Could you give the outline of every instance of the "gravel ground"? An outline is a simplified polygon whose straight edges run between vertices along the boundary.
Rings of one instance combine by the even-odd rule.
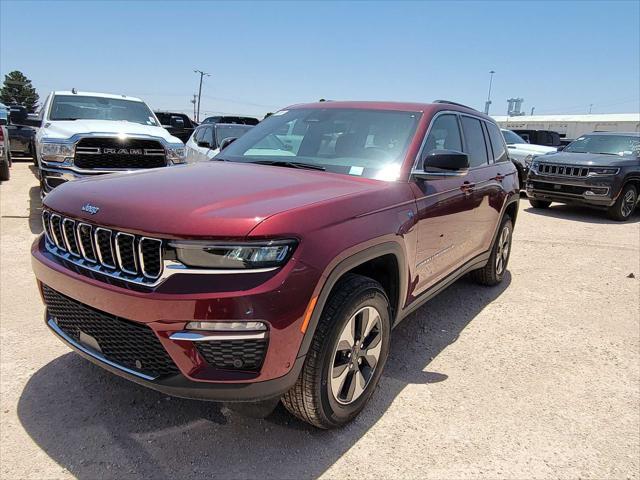
[[[501,286],[483,289],[463,279],[411,316],[395,330],[391,356],[379,387],[368,407],[356,421],[340,431],[317,431],[291,418],[281,407],[265,420],[247,419],[218,404],[169,398],[111,375],[74,354],[50,334],[43,323],[43,309],[30,268],[29,245],[40,231],[38,183],[27,163],[15,163],[11,180],[0,187],[1,226],[0,478],[87,478],[343,478],[639,478],[640,440],[640,214],[627,224],[611,223],[602,213],[557,205],[546,211],[532,211],[524,200],[515,233],[509,272]]]

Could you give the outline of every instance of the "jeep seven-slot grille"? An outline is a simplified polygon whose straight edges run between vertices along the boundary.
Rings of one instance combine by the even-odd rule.
[[[235,339],[233,340],[227,340],[205,341],[194,342],[197,350],[209,365],[219,369],[240,370],[258,371],[262,365],[266,351],[267,343],[267,339]]]
[[[42,218],[48,249],[53,253],[73,263],[110,276],[137,283],[152,285],[159,279],[163,271],[163,242],[159,239],[139,236],[124,232],[119,232],[103,227],[93,225],[57,214],[47,210],[43,210]]]
[[[588,176],[589,172],[589,167],[566,165],[551,164],[545,163],[539,163],[537,170],[539,174],[556,175],[561,176],[580,177],[584,177]]]
[[[162,167],[166,166],[166,156],[165,151],[161,143],[155,140],[129,138],[123,140],[116,138],[101,138],[91,137],[80,140],[76,146],[74,163],[78,168],[87,169],[141,169]]]
[[[148,326],[129,321],[92,308],[65,296],[43,284],[43,294],[48,313],[62,331],[76,342],[80,343],[94,350],[98,350],[107,359],[130,369],[155,377],[178,374],[178,369],[154,333]]]

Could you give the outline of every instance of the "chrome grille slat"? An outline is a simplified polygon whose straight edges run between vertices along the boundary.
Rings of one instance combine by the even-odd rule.
[[[51,214],[50,218],[52,235],[55,245],[62,250],[66,251],[62,234],[61,222],[62,220],[60,215],[56,214]]]
[[[127,282],[154,287],[164,278],[165,264],[163,257],[163,241],[159,239],[134,235],[87,223],[43,209],[42,216],[46,247],[49,252],[71,263],[98,273]]]
[[[124,272],[130,274],[135,275],[138,273],[135,243],[135,236],[127,233],[119,232],[116,235],[115,245],[116,243],[116,254],[119,268]]]
[[[587,177],[589,174],[589,168],[587,167],[567,165],[550,164],[546,163],[539,163],[537,169],[539,174],[547,175],[551,175],[571,177]]]
[[[83,258],[92,263],[96,263],[97,259],[95,254],[95,250],[92,238],[92,231],[93,229],[91,225],[84,223],[79,223],[77,228],[78,230],[78,237],[80,246],[80,250]]]
[[[75,220],[68,218],[64,218],[62,221],[62,231],[66,247],[69,252],[73,255],[79,257],[81,256],[76,235]]]
[[[95,244],[98,259],[101,264],[108,268],[114,269],[116,268],[112,240],[112,230],[100,227],[94,228],[94,246]],[[106,246],[103,244],[106,243]]]

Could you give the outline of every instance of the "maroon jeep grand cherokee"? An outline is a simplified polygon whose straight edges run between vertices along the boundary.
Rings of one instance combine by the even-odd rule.
[[[231,402],[281,399],[292,414],[323,429],[343,425],[360,412],[375,389],[388,355],[391,327],[468,271],[483,285],[500,283],[506,270],[518,204],[518,179],[495,121],[473,109],[442,100],[432,104],[356,102],[328,102],[294,106],[278,112],[223,150],[213,161],[169,169],[107,176],[63,185],[47,196],[43,211],[44,234],[32,245],[33,266],[46,307],[46,322],[54,333],[82,356],[116,374],[170,395]]]

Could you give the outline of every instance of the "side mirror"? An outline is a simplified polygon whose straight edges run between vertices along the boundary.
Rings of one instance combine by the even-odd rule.
[[[6,126],[8,124],[7,119],[3,118],[0,118],[0,125],[2,126]]]
[[[221,151],[236,140],[237,140],[237,137],[226,137],[228,138],[224,138],[220,144],[220,151]]]
[[[565,149],[566,147],[566,145],[561,145],[557,147],[557,151],[561,151]]]
[[[434,174],[450,172],[460,172],[460,171],[469,169],[469,159],[467,154],[465,153],[453,150],[434,150],[429,152],[424,159],[424,169],[425,173],[434,173]]]

